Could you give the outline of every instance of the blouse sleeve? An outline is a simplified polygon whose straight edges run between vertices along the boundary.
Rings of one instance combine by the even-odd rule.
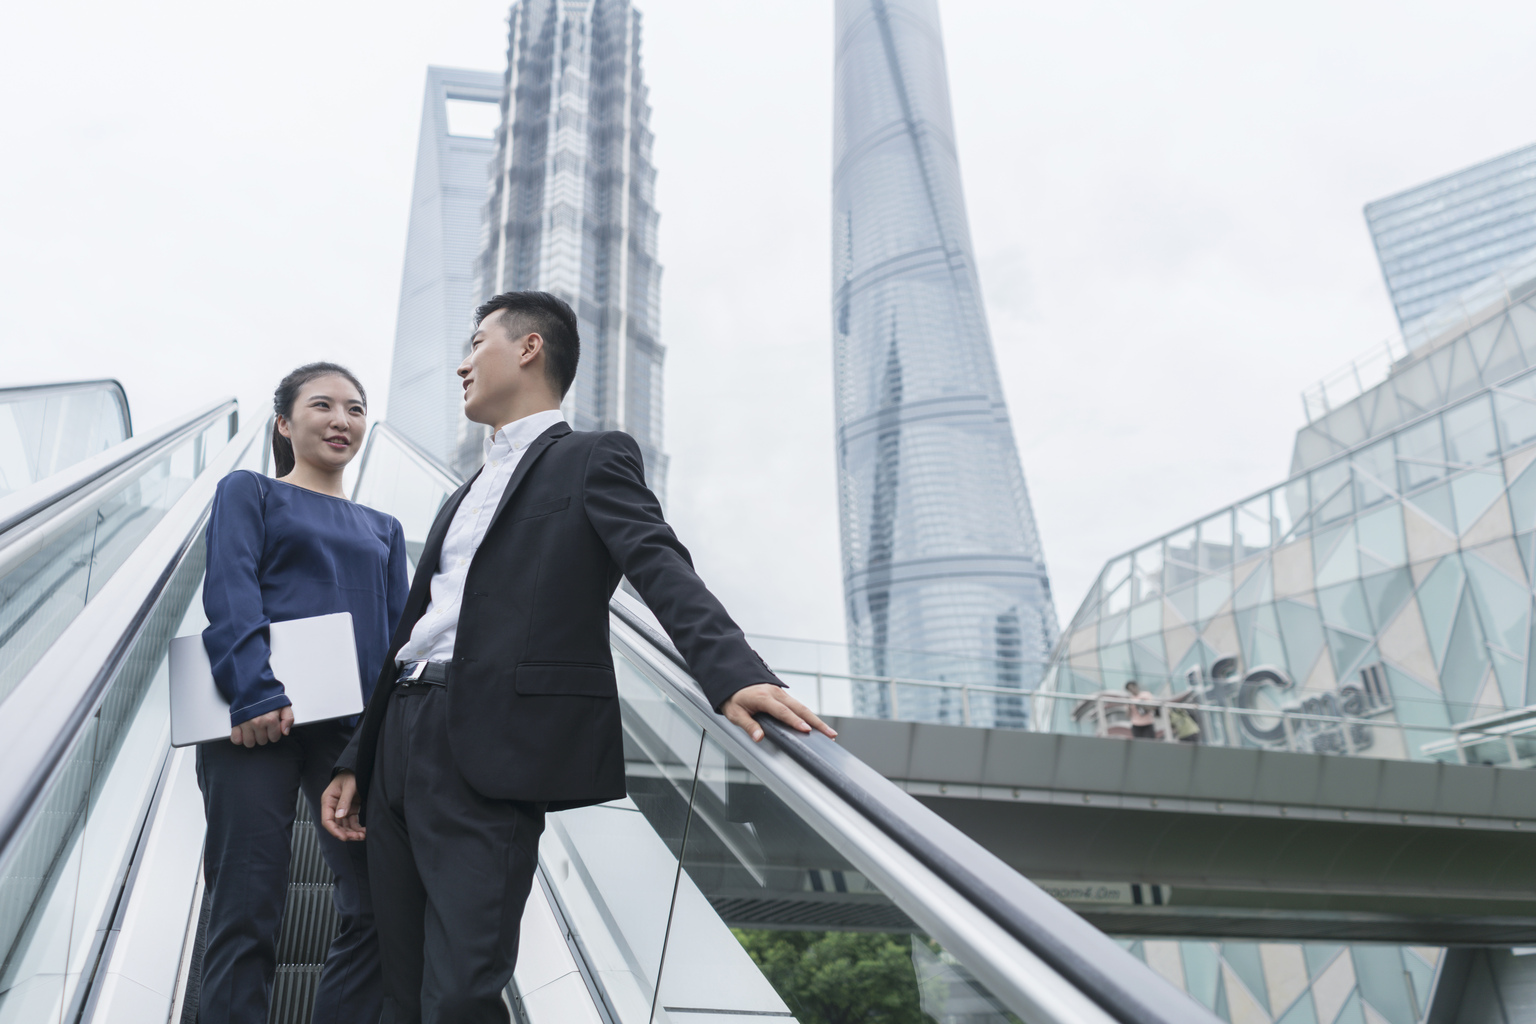
[[[387,569],[387,624],[392,645],[406,604],[410,586],[408,557],[402,525],[394,519],[391,534],[389,559]]]
[[[218,485],[206,532],[207,565],[203,592],[204,608],[210,624],[202,633],[217,687],[230,703],[230,721],[232,726],[292,703],[269,668],[269,620],[266,616],[258,573],[266,538],[260,482],[254,474],[242,470],[226,476]]]

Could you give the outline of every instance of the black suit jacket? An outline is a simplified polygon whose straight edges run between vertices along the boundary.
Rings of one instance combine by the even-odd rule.
[[[447,690],[450,747],[458,770],[477,791],[493,799],[546,802],[555,810],[621,798],[626,792],[619,704],[609,640],[609,598],[626,575],[668,633],[715,708],[740,688],[757,683],[779,683],[693,569],[690,555],[664,520],[657,499],[645,484],[640,450],[633,438],[622,432],[575,432],[561,422],[532,442],[509,481],[490,526],[468,569]],[[447,528],[469,488],[468,482],[445,502],[428,536],[386,664],[357,731],[335,767],[356,772],[360,798],[366,796],[385,712],[394,687],[396,657],[426,609]]]

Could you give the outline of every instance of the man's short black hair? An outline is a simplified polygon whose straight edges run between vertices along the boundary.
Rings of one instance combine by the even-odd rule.
[[[530,333],[538,333],[544,341],[545,365],[547,378],[562,400],[574,381],[580,354],[580,345],[577,317],[570,305],[555,295],[541,291],[518,291],[495,295],[476,309],[476,323],[477,329],[493,313],[504,310],[503,325],[511,337],[518,338]]]

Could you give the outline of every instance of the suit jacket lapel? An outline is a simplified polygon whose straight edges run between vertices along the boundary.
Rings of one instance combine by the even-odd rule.
[[[444,502],[430,530],[419,558],[406,605],[397,629],[396,648],[403,646],[416,622],[424,612],[430,596],[430,582],[438,566],[446,533],[457,509],[467,494],[475,477],[473,476]]]
[[[563,421],[550,427],[530,444],[512,475],[506,487],[488,528],[493,528],[532,466],[545,451],[558,440],[571,432],[571,428]]]

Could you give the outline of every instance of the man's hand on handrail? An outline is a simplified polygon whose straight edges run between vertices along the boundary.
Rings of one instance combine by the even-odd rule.
[[[764,732],[753,715],[765,712],[787,725],[803,733],[810,733],[813,728],[834,739],[838,734],[804,705],[779,686],[766,682],[745,687],[731,696],[721,708],[721,713],[729,720],[746,731],[754,742],[761,740]]]

